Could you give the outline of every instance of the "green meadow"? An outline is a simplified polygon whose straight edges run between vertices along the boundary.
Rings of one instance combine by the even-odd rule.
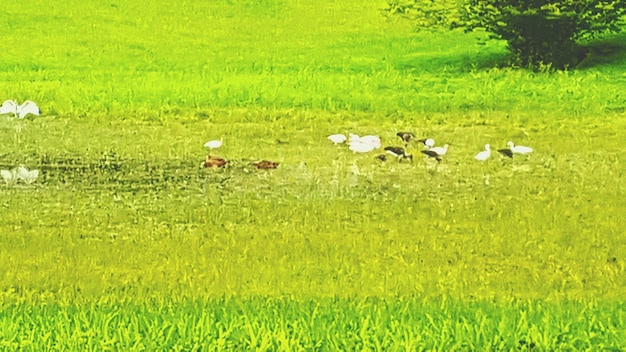
[[[0,16],[4,45],[0,55],[0,99],[35,100],[42,114],[18,120],[9,115],[0,116],[0,170],[23,166],[41,171],[36,182],[0,185],[0,350],[407,350],[626,350],[626,167],[626,35],[612,35],[587,43],[591,54],[575,71],[535,72],[502,66],[507,56],[504,43],[487,40],[487,33],[416,32],[409,22],[381,15],[385,2],[274,0],[191,0],[175,5],[157,2],[63,0],[52,3],[31,0],[6,4]],[[379,134],[384,146],[403,145],[395,132],[407,130],[451,146],[440,164],[421,155],[419,143],[408,145],[415,161],[376,160],[381,151],[358,155],[325,139],[332,133]],[[510,140],[535,148],[533,154],[508,159],[495,154],[483,163],[472,158],[489,142],[495,150]],[[211,153],[230,160],[226,169],[203,169],[209,139],[223,139],[224,145]],[[257,170],[251,163],[264,159],[281,162],[276,170]]]

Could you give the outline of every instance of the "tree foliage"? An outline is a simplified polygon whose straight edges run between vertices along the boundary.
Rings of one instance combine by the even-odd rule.
[[[388,0],[387,14],[404,16],[416,22],[417,27],[422,29],[455,28],[463,28],[467,31],[483,29],[490,33],[492,38],[502,39],[506,41],[514,59],[514,64],[536,68],[546,65],[556,68],[565,68],[577,64],[585,55],[576,43],[606,32],[616,32],[622,30],[624,15],[626,11],[626,0]]]

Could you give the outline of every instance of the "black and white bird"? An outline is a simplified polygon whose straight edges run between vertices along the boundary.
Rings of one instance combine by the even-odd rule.
[[[528,154],[533,152],[532,148],[526,146],[516,145],[511,141],[507,141],[507,145],[513,154]]]
[[[449,146],[450,145],[446,144],[442,147],[432,147],[428,149],[420,151],[429,157],[434,158],[439,162],[442,160],[441,157],[447,154],[448,148]]]
[[[395,157],[400,161],[404,159],[407,159],[412,162],[413,158],[414,157],[410,154],[406,153],[405,149],[400,147],[390,146],[384,148],[384,149],[386,153]]]
[[[5,100],[0,107],[0,114],[7,114],[12,113],[16,117],[20,119],[24,118],[29,114],[40,115],[40,111],[36,103],[32,101],[28,100],[21,104],[21,105],[12,100]]]
[[[513,157],[513,153],[511,149],[509,148],[502,148],[497,150],[501,155],[506,157],[511,158]]]

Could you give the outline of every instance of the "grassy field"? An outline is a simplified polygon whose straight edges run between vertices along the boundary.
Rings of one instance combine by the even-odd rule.
[[[320,350],[531,350],[625,349],[626,237],[625,157],[626,123],[624,36],[615,36],[589,44],[593,54],[574,72],[540,73],[498,67],[506,56],[502,42],[485,42],[483,33],[413,33],[410,24],[380,16],[381,3],[278,1],[188,1],[177,7],[164,4],[65,0],[44,6],[36,1],[6,5],[0,21],[6,46],[0,54],[0,99],[36,100],[43,114],[20,121],[0,115],[0,169],[10,169],[22,164],[42,171],[36,183],[0,186],[0,349],[182,350],[199,349]],[[372,154],[358,155],[325,139],[331,133],[379,134],[385,145],[399,145],[398,130],[408,130],[452,145],[441,164],[419,157],[419,146],[413,145],[414,163],[380,162]],[[508,159],[495,157],[481,164],[472,158],[487,143],[503,148],[508,139],[535,148],[533,155]],[[222,139],[225,145],[214,153],[230,160],[228,169],[202,169],[207,139]],[[281,162],[277,170],[257,170],[250,164],[263,158]]]

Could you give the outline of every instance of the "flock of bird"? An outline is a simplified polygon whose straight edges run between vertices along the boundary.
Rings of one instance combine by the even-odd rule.
[[[410,142],[416,142],[424,145],[420,153],[441,163],[443,157],[448,153],[449,143],[442,146],[436,146],[433,138],[416,138],[414,133],[405,131],[396,133],[405,146],[388,146],[384,148],[385,154],[376,155],[377,160],[386,161],[388,155],[395,157],[399,162],[403,160],[413,161],[413,155],[407,152]],[[380,137],[375,135],[360,136],[349,132],[348,136],[341,134],[332,134],[327,137],[333,144],[348,144],[348,148],[355,153],[369,153],[382,147],[382,141]],[[28,100],[21,104],[12,100],[5,100],[0,107],[0,115],[12,114],[19,119],[24,119],[28,114],[39,115],[41,111],[35,102]],[[21,164],[20,166],[11,170],[0,170],[0,175],[8,185],[22,180],[29,185],[36,180],[39,174],[39,170],[29,170]],[[203,166],[207,168],[221,168],[227,166],[228,160],[210,154],[213,150],[221,147],[223,143],[222,139],[208,141],[203,145],[210,150],[205,159]],[[510,140],[506,148],[498,149],[497,152],[504,157],[512,158],[515,154],[528,154],[534,151],[531,147],[516,145]],[[474,156],[474,160],[484,161],[490,158],[492,154],[490,144],[485,144],[484,150],[479,152]],[[260,169],[276,169],[280,163],[267,160],[263,160],[251,164]]]
[[[12,100],[5,100],[0,107],[0,115],[10,114],[19,119],[24,119],[29,114],[36,115],[40,115],[39,107],[32,101],[28,100],[21,104],[19,104]],[[7,185],[23,181],[27,184],[31,184],[39,177],[39,170],[28,170],[25,166],[21,165],[16,168],[9,170],[0,170],[0,175]]]
[[[28,100],[21,104],[19,104],[12,100],[5,100],[0,107],[0,115],[9,114],[13,113],[15,117],[19,119],[23,119],[29,114],[40,115],[40,110],[36,103],[32,101]]]
[[[435,146],[435,141],[431,138],[425,138],[417,139],[414,133],[410,132],[399,132],[395,134],[404,142],[404,147],[396,146],[388,146],[384,148],[385,154],[376,155],[376,158],[382,161],[387,161],[387,154],[396,157],[398,161],[406,160],[413,161],[413,155],[406,151],[410,142],[414,141],[423,144],[423,149],[419,151],[427,157],[432,158],[440,162],[448,152],[449,144],[441,146]],[[349,135],[339,134],[333,134],[326,137],[335,144],[343,144],[347,143],[350,150],[356,153],[367,153],[382,148],[382,142],[379,136],[372,135],[360,136],[355,134],[349,133]],[[505,157],[511,158],[516,154],[528,154],[533,152],[532,148],[526,146],[516,145],[511,141],[508,141],[507,148],[497,149],[498,153]],[[477,153],[474,157],[475,160],[484,161],[491,157],[491,149],[490,144],[485,144],[484,150]]]

